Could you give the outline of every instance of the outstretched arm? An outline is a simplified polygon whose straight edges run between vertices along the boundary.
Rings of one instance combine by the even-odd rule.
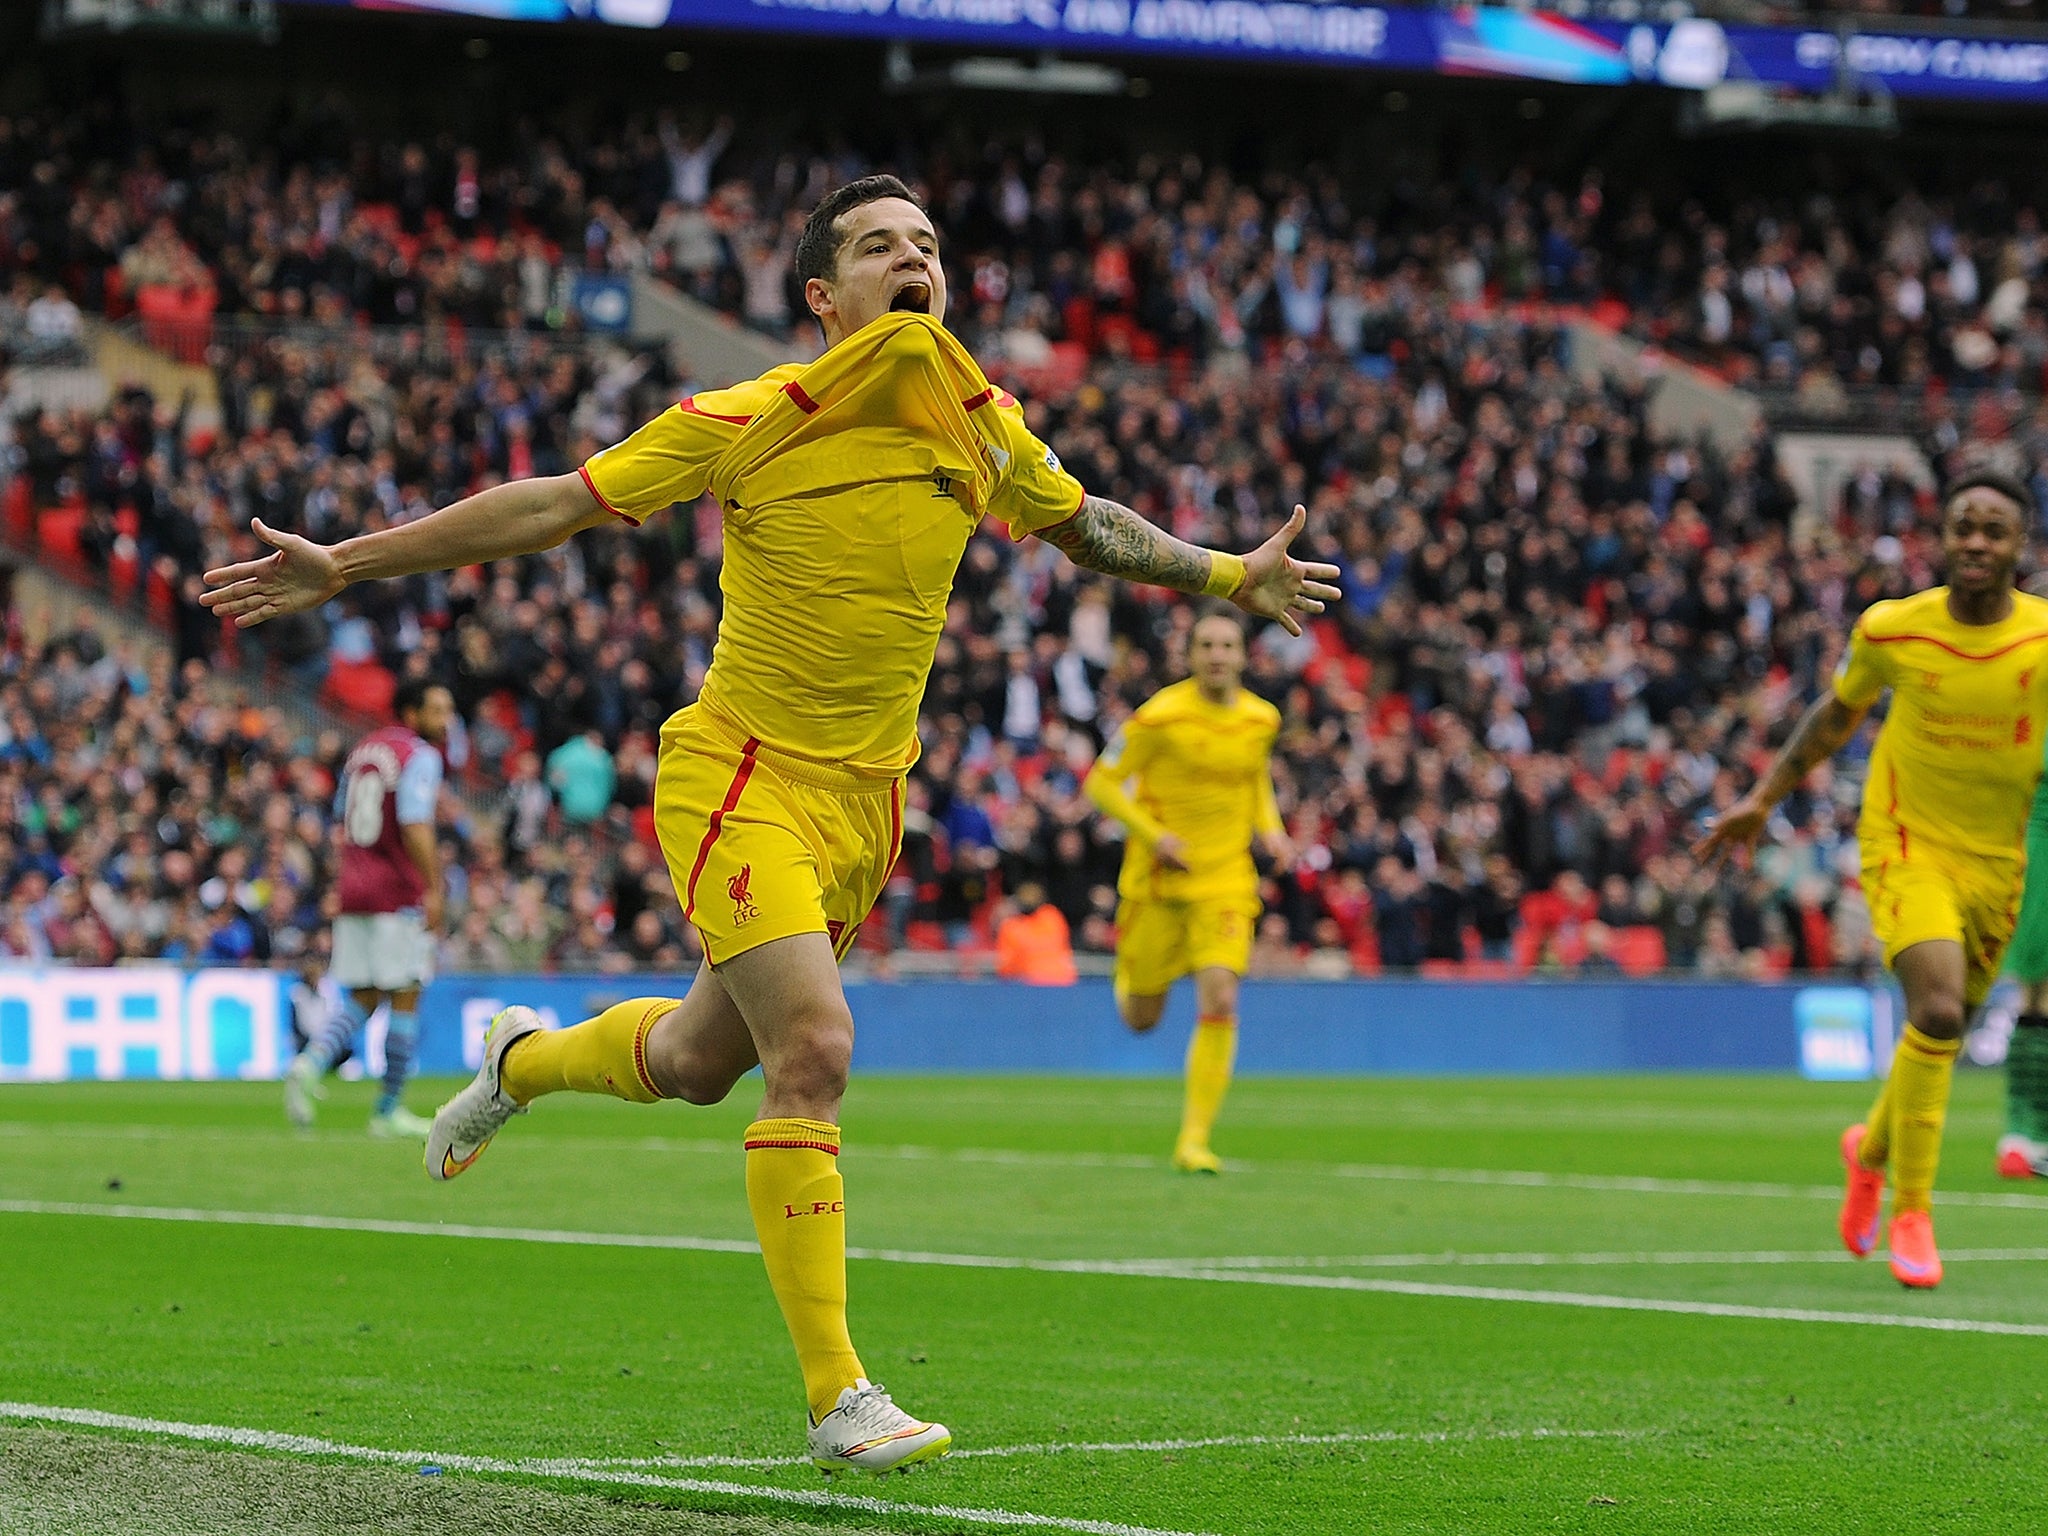
[[[1084,779],[1082,787],[1087,798],[1103,813],[1120,823],[1132,834],[1149,844],[1156,843],[1167,834],[1165,827],[1139,803],[1116,768],[1099,757]]]
[[[1170,870],[1186,869],[1184,844],[1140,803],[1130,791],[1124,776],[1125,770],[1113,747],[1104,757],[1099,757],[1083,781],[1082,790],[1101,812],[1122,824],[1130,835],[1149,848],[1158,862]]]
[[[1712,825],[1692,849],[1696,858],[1706,863],[1716,862],[1734,849],[1752,847],[1762,831],[1771,810],[1797,787],[1814,767],[1834,754],[1855,734],[1869,708],[1850,706],[1831,690],[1809,708],[1774,761],[1768,774]]]
[[[1322,613],[1325,603],[1342,595],[1332,583],[1339,574],[1336,566],[1293,559],[1286,550],[1305,522],[1306,510],[1298,505],[1285,526],[1245,558],[1205,549],[1183,542],[1130,509],[1106,498],[1085,496],[1076,515],[1040,534],[1077,564],[1115,577],[1159,585],[1185,593],[1225,597],[1253,616],[1277,620],[1293,634],[1301,634],[1299,615]]]
[[[232,618],[242,628],[323,604],[352,583],[454,568],[552,549],[580,530],[604,524],[609,518],[579,474],[505,482],[410,523],[325,546],[252,520],[252,529],[275,553],[206,572],[202,603]]]

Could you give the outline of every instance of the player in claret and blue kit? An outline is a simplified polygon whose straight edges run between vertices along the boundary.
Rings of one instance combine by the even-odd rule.
[[[312,1125],[324,1078],[379,1007],[388,1005],[383,1084],[369,1125],[373,1136],[425,1137],[431,1122],[405,1109],[400,1098],[417,1052],[419,994],[433,974],[434,948],[443,917],[443,889],[434,819],[444,771],[441,748],[454,708],[447,688],[410,679],[400,684],[392,703],[397,722],[368,735],[347,758],[338,791],[340,912],[334,921],[331,977],[342,999],[287,1068],[284,1085],[287,1114],[300,1127]]]

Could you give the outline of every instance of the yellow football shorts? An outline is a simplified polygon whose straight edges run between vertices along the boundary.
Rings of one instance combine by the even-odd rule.
[[[677,711],[662,728],[655,796],[655,829],[687,920],[697,928],[713,965],[774,940],[815,931],[828,934],[836,956],[844,958],[889,876],[902,842],[903,779],[860,775],[774,751],[700,704]]]
[[[1147,996],[1165,993],[1182,976],[1215,966],[1242,976],[1246,970],[1261,904],[1255,896],[1186,900],[1122,899],[1119,904],[1116,961],[1116,984],[1125,995]]]
[[[1992,862],[1947,857],[1916,845],[1906,857],[1896,842],[1885,837],[1886,855],[1863,862],[1862,879],[1874,933],[1883,945],[1887,968],[1905,948],[1941,938],[1962,944],[1967,966],[1965,1001],[1972,1008],[1984,1000],[1999,975],[2004,952],[2014,933],[2023,885],[2023,867],[2017,860]]]

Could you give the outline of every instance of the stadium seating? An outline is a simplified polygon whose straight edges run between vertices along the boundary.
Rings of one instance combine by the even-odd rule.
[[[1480,223],[1441,209],[1435,228],[1351,216],[1332,184],[1249,187],[1195,163],[1110,169],[1011,162],[969,187],[932,186],[961,217],[953,280],[957,324],[1030,401],[1038,427],[1082,480],[1196,539],[1247,548],[1298,498],[1312,508],[1308,543],[1346,565],[1346,603],[1303,642],[1257,636],[1251,683],[1288,715],[1278,772],[1306,869],[1267,888],[1292,953],[1330,952],[1358,966],[1587,964],[1579,930],[1521,916],[1516,946],[1477,937],[1497,853],[1518,889],[1546,893],[1567,869],[1634,889],[1602,965],[1698,964],[1704,930],[1679,851],[1722,786],[1716,763],[1759,760],[1756,705],[1817,687],[1853,607],[1922,582],[1933,566],[1929,505],[1894,486],[1844,502],[1842,531],[1894,536],[1872,560],[1789,540],[1790,496],[1765,441],[1734,455],[1654,436],[1640,395],[1575,374],[1557,304],[1578,305],[1742,377],[1771,377],[1783,336],[1745,309],[1724,337],[1686,319],[1697,260],[1668,267],[1630,244],[1617,188],[1503,188]],[[215,290],[218,312],[324,318],[207,329],[222,429],[195,438],[176,403],[129,391],[99,415],[47,411],[22,423],[6,526],[40,557],[143,594],[191,658],[243,641],[282,678],[371,717],[408,670],[449,680],[477,747],[459,776],[475,792],[517,791],[500,769],[594,724],[622,757],[644,756],[653,730],[701,681],[717,616],[717,521],[698,512],[582,538],[571,553],[350,592],[326,617],[237,637],[194,608],[185,580],[208,564],[250,554],[249,515],[328,539],[422,512],[509,474],[561,472],[663,406],[687,381],[576,338],[474,327],[548,322],[505,284],[538,285],[564,248],[613,264],[646,263],[762,324],[781,324],[733,253],[786,261],[745,233],[781,220],[736,143],[698,211],[661,196],[576,205],[547,143],[527,163],[480,167],[488,183],[553,188],[541,201],[461,229],[437,200],[446,166],[397,144],[369,146],[361,181],[243,165],[233,144],[195,139],[170,147],[204,200],[214,181],[275,202],[295,257],[272,260],[109,204],[108,265],[71,278],[87,302],[139,303],[137,274]],[[1045,885],[1082,951],[1107,947],[1117,846],[1083,808],[1077,779],[1109,730],[1178,665],[1188,608],[1159,594],[1110,588],[988,530],[971,545],[931,685],[905,896],[868,937],[890,947],[989,946],[992,903],[1027,878]],[[1725,880],[1708,898],[1753,968],[1789,962],[1791,883],[1813,873],[1858,932],[1848,810],[1822,795],[1792,803],[1798,837],[1763,889]],[[1771,262],[1810,272],[1799,245],[1911,229],[1955,259],[1955,215],[1905,203],[1800,233],[1705,229],[1700,249],[1725,251],[1734,294],[1778,292]],[[1967,221],[1980,261],[2009,263],[2031,225],[1978,208]],[[599,864],[636,837],[647,796],[622,773],[618,829],[597,834]],[[411,299],[360,287],[367,252],[425,274]],[[78,171],[60,127],[29,122],[14,131]],[[434,322],[401,332],[376,327],[408,306]],[[657,127],[627,144],[659,155]],[[1858,940],[1830,958],[1866,965]]]

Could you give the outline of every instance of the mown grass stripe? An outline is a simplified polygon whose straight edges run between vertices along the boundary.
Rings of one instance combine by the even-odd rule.
[[[1078,1274],[1261,1285],[1752,1320],[1912,1328],[1944,1332],[2048,1337],[2048,1325],[1982,1319],[1781,1307],[1535,1289],[1503,1288],[1229,1267],[1199,1260],[1083,1260],[848,1247],[849,1259],[934,1267]],[[567,1245],[753,1254],[759,1249],[752,1242],[681,1235],[615,1233],[436,1223],[298,1213],[256,1212],[9,1199],[0,1201],[0,1213],[331,1230],[393,1235]]]

